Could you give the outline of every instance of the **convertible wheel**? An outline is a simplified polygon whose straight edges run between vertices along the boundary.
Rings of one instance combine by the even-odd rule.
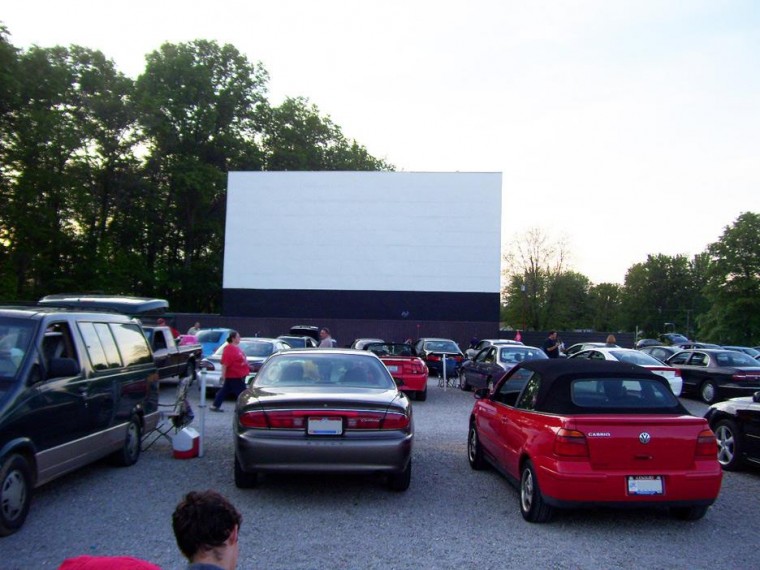
[[[244,472],[237,458],[235,456],[234,467],[234,477],[235,485],[239,488],[253,488],[258,486],[259,477],[257,472]]]
[[[411,480],[412,462],[411,458],[410,458],[405,469],[399,473],[392,473],[388,475],[388,485],[391,490],[400,492],[405,491],[409,488]]]
[[[703,402],[707,404],[711,404],[715,402],[717,398],[717,388],[715,384],[712,380],[706,380],[701,384],[700,389],[700,395]]]
[[[737,426],[735,422],[729,419],[725,419],[718,422],[714,429],[718,446],[718,460],[724,470],[731,471],[736,470],[741,466],[742,460],[742,452],[740,434]]]
[[[475,470],[481,470],[487,467],[486,462],[483,456],[483,451],[478,436],[476,427],[474,422],[471,422],[468,438],[467,446],[468,458],[471,468]]]
[[[524,519],[529,522],[542,523],[550,520],[553,513],[553,508],[545,503],[541,494],[533,466],[530,461],[526,461],[522,469],[520,484],[520,507],[521,513]]]
[[[26,459],[22,455],[13,454],[8,456],[0,467],[0,536],[7,536],[19,530],[23,525],[29,510],[32,494],[32,481],[31,470]]]
[[[427,398],[427,385],[423,390],[419,391],[416,392],[416,396],[415,396],[417,401],[425,401]]]
[[[672,516],[677,519],[687,521],[694,521],[703,518],[709,508],[706,506],[694,506],[690,507],[673,507],[669,510]]]
[[[141,450],[141,430],[139,418],[133,415],[127,427],[126,434],[121,448],[111,456],[112,462],[117,465],[122,466],[130,466],[136,463],[139,458]]]

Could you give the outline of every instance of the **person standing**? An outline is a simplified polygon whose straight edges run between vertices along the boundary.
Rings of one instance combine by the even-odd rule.
[[[178,547],[189,562],[186,570],[232,570],[236,568],[239,555],[239,532],[242,521],[242,515],[225,497],[213,490],[201,491],[192,491],[186,494],[176,507],[172,517],[172,525]]]
[[[228,394],[233,394],[237,397],[241,392],[245,390],[245,379],[250,372],[250,368],[245,353],[239,348],[240,340],[240,334],[236,331],[232,330],[229,334],[226,345],[223,350],[221,358],[222,369],[221,374],[222,387],[217,393],[210,410],[216,412],[222,412],[221,406]]]
[[[605,346],[610,347],[617,347],[616,341],[616,337],[612,334],[609,334],[606,339],[606,341]]]
[[[190,335],[197,335],[197,333],[201,330],[201,326],[200,322],[196,321],[193,326],[188,329],[187,334]]]
[[[319,333],[320,339],[319,348],[331,348],[335,346],[335,342],[332,338],[329,329],[326,327],[321,328]]]
[[[542,348],[543,350],[549,358],[558,358],[559,356],[561,343],[558,339],[557,331],[551,330],[547,338],[544,342]]]

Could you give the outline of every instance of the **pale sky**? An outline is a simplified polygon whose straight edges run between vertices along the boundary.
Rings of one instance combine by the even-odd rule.
[[[78,0],[12,0],[5,2],[0,15],[16,48],[77,44],[102,51],[125,74],[135,78],[144,70],[145,56],[165,43],[206,39],[233,45],[253,62],[261,62],[270,74],[269,99],[275,105],[286,96],[306,96],[352,138],[403,171],[503,172],[503,248],[526,230],[540,227],[548,236],[568,239],[572,268],[596,282],[623,282],[627,268],[654,253],[694,255],[701,252],[745,211],[760,212],[760,2],[753,0],[285,0],[257,1],[133,0],[129,2]],[[454,210],[448,223],[457,223]]]

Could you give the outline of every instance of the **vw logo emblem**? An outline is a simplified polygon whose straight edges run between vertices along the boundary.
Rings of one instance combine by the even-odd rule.
[[[642,432],[641,434],[640,432],[639,439],[640,443],[644,444],[648,444],[650,442],[651,438],[650,434],[646,432]]]

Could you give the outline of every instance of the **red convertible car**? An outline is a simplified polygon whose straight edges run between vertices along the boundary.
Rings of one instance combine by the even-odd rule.
[[[471,414],[467,448],[470,466],[478,471],[490,464],[519,487],[521,516],[529,522],[547,522],[555,509],[594,506],[623,507],[668,507],[675,517],[691,521],[701,518],[718,496],[722,479],[715,436],[704,418],[691,416],[674,395],[665,379],[643,368],[622,362],[567,359],[526,361],[511,369],[490,394],[486,388],[475,392],[476,401]]]
[[[422,359],[412,354],[413,350],[411,344],[400,343],[370,342],[363,348],[376,354],[386,366],[396,382],[399,390],[404,392],[408,395],[414,394],[416,400],[423,401],[427,399],[427,384],[429,372],[428,367]]]

